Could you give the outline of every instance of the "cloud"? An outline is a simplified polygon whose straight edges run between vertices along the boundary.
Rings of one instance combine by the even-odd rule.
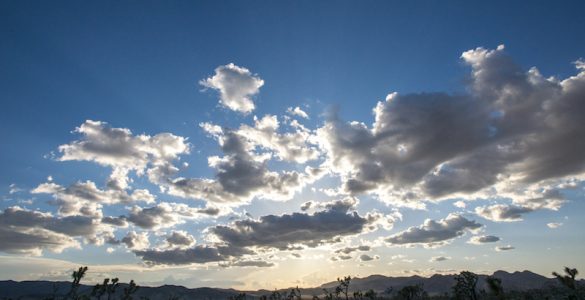
[[[89,236],[93,235],[98,231],[99,221],[94,219],[82,216],[55,217],[48,213],[45,213],[23,209],[17,206],[13,206],[5,209],[0,215],[0,226],[6,228],[20,228],[24,230],[32,228],[40,228],[74,237],[75,236]]]
[[[564,224],[562,223],[547,223],[547,227],[552,228],[550,229],[554,229],[558,228]]]
[[[18,193],[24,190],[20,188],[15,184],[13,183],[9,185],[9,193],[10,195]]]
[[[102,223],[120,227],[126,227],[129,225],[125,216],[116,217],[112,217],[106,216],[107,217],[103,217],[101,221]]]
[[[15,206],[5,209],[0,215],[0,233],[3,242],[0,246],[0,251],[11,253],[22,253],[36,255],[40,255],[44,249],[54,252],[60,252],[65,249],[73,247],[79,248],[81,244],[73,237],[81,237],[91,239],[107,230],[101,227],[99,220],[83,216],[55,217],[49,213],[28,210]]]
[[[176,177],[180,169],[174,165],[184,155],[190,153],[190,146],[186,138],[167,133],[161,133],[153,136],[145,135],[134,135],[129,129],[112,127],[104,122],[87,120],[74,131],[83,135],[80,139],[58,147],[62,154],[57,160],[64,161],[91,161],[113,169],[104,189],[100,189],[92,181],[79,182],[67,187],[50,182],[40,185],[32,193],[50,193],[55,198],[54,202],[64,214],[82,210],[100,217],[101,205],[108,205],[141,201],[153,203],[156,198],[145,189],[128,190],[132,181],[128,174],[133,171],[139,176],[147,174],[150,182],[158,185],[162,192],[178,197],[198,199],[226,206],[240,205],[248,202],[255,197],[278,200],[290,199],[294,194],[305,186],[325,175],[327,169],[306,167],[304,172],[294,171],[273,172],[267,168],[268,161],[274,157],[287,161],[301,163],[316,159],[320,153],[316,145],[314,133],[295,121],[289,121],[291,131],[280,133],[277,116],[268,115],[260,119],[255,119],[255,126],[242,125],[238,130],[232,130],[208,123],[201,123],[202,128],[218,141],[224,156],[209,157],[209,166],[216,170],[215,178],[192,178]],[[216,209],[208,213],[216,215],[220,212]]]
[[[536,68],[525,71],[506,54],[503,46],[493,50],[478,48],[462,53],[462,61],[471,67],[468,93],[454,95],[443,93],[391,94],[373,108],[375,122],[370,126],[357,121],[345,122],[332,113],[325,125],[317,130],[318,140],[327,157],[327,165],[344,180],[343,191],[352,195],[373,194],[385,202],[406,206],[421,207],[426,199],[434,199],[492,197],[497,196],[511,199],[519,203],[526,200],[524,191],[532,188],[553,186],[561,180],[573,177],[582,178],[585,168],[585,143],[574,143],[585,139],[585,120],[581,117],[585,111],[585,104],[581,100],[585,95],[585,68],[577,63],[578,74],[563,80],[543,77]]]
[[[302,202],[301,208],[300,206],[301,211],[306,211],[311,208],[312,205],[313,207],[313,203],[312,201],[308,201],[303,203]]]
[[[378,216],[367,215],[363,217],[356,212],[349,211],[346,205],[332,205],[330,208],[313,214],[299,213],[263,216],[258,220],[249,219],[236,221],[229,226],[221,225],[209,228],[209,232],[215,236],[220,241],[232,247],[241,248],[251,247],[268,248],[274,248],[284,250],[297,245],[302,245],[310,247],[315,247],[321,244],[338,242],[340,237],[359,234],[369,230],[378,220]]]
[[[192,247],[183,249],[179,248],[161,250],[157,249],[150,249],[134,251],[134,253],[148,263],[158,265],[158,264],[167,265],[179,265],[196,263],[201,264],[212,262],[228,261],[232,256],[230,256],[226,248],[219,248],[212,246],[206,246],[198,245]],[[234,255],[238,257],[242,255]]]
[[[135,171],[138,175],[142,175],[148,169],[152,176],[166,170],[172,170],[176,169],[171,163],[181,155],[189,153],[189,145],[185,138],[168,133],[161,133],[154,136],[144,135],[133,135],[129,129],[123,128],[113,128],[105,122],[88,120],[73,131],[82,135],[81,139],[58,147],[62,155],[58,160],[63,161],[91,161],[113,169],[107,184],[108,188],[116,190],[126,189],[128,185],[128,172]]]
[[[314,133],[302,125],[295,121],[289,123],[292,130],[283,133],[279,133],[280,124],[276,115],[266,115],[261,118],[254,117],[254,126],[250,126],[242,124],[236,132],[241,136],[246,138],[248,143],[253,147],[258,147],[264,150],[269,150],[280,160],[302,163],[317,159],[319,156],[320,152],[316,145],[315,137]]]
[[[144,229],[155,229],[172,227],[183,222],[184,219],[195,219],[204,216],[209,216],[209,208],[197,209],[199,208],[192,208],[185,204],[163,202],[155,206],[146,208],[134,206],[129,214],[126,218],[131,223]]]
[[[452,204],[455,206],[455,207],[464,209],[466,207],[466,203],[463,201],[457,201]]]
[[[129,194],[124,190],[112,189],[102,190],[98,188],[94,182],[89,181],[83,182],[76,182],[67,187],[64,187],[55,183],[51,182],[41,184],[30,192],[34,194],[51,194],[54,199],[51,204],[58,206],[59,214],[65,216],[81,214],[87,216],[99,218],[102,216],[102,206],[122,203],[127,204],[139,202],[153,203],[155,198],[148,190],[138,189]]]
[[[351,247],[347,247],[339,249],[338,249],[333,253],[338,253],[349,254],[358,251],[370,251],[371,249],[371,247],[367,245],[360,245],[362,246]]]
[[[330,258],[331,261],[340,261],[349,260],[353,258],[351,255],[338,255],[340,256],[335,256]]]
[[[0,250],[7,253],[22,254],[40,256],[44,250],[48,250],[52,252],[59,253],[68,248],[80,248],[78,241],[66,235],[57,233],[39,228],[35,228],[16,230],[9,228],[0,227],[0,239],[3,241],[0,244]]]
[[[254,259],[256,260],[242,260],[232,261],[225,263],[218,264],[222,267],[254,267],[261,268],[272,267],[276,265],[274,263],[259,259]]]
[[[288,107],[287,109],[287,113],[293,116],[298,116],[305,119],[309,119],[309,115],[299,107],[297,106],[295,107]]]
[[[298,213],[264,216],[257,220],[252,219],[238,220],[228,225],[218,225],[205,229],[212,244],[169,249],[151,249],[134,251],[136,255],[151,264],[182,264],[219,262],[228,263],[231,267],[234,258],[255,254],[256,249],[275,249],[282,250],[301,249],[305,247],[316,247],[320,245],[340,242],[342,237],[356,235],[373,230],[378,226],[380,216],[375,214],[367,214],[362,217],[357,212],[349,210],[351,206],[332,203],[327,209],[310,214],[304,213]],[[370,246],[358,246],[357,250],[363,251]]]
[[[254,145],[249,143],[245,137],[233,131],[220,129],[208,124],[203,126],[208,132],[212,133],[219,143],[224,154],[223,158],[215,156],[209,158],[209,165],[217,171],[214,179],[189,178],[178,178],[161,183],[168,188],[168,193],[172,195],[186,198],[201,199],[226,206],[240,205],[248,202],[255,197],[274,200],[285,200],[289,199],[304,186],[316,180],[325,174],[325,169],[306,167],[305,172],[289,171],[273,172],[268,169],[267,160],[271,157],[253,152]]]
[[[148,234],[147,232],[143,232],[137,233],[135,231],[131,231],[127,233],[127,235],[120,241],[123,243],[130,249],[134,250],[138,250],[147,249],[150,245],[149,241]]]
[[[433,257],[428,261],[433,262],[439,262],[449,260],[451,259],[451,257],[441,256],[435,256]]]
[[[193,236],[189,234],[185,231],[172,231],[171,234],[166,237],[166,241],[169,245],[170,246],[187,247],[192,246],[196,242]]]
[[[496,236],[491,235],[487,235],[485,236],[474,236],[470,238],[469,243],[478,245],[481,244],[487,243],[491,243],[495,242],[500,241],[500,238]]]
[[[338,256],[334,256],[329,259],[333,261],[342,260],[348,260],[352,258],[351,254],[355,252],[362,251],[370,251],[371,247],[367,245],[359,245],[361,246],[350,247],[346,247],[335,250],[334,253]],[[368,255],[367,257],[365,257],[367,260]],[[364,261],[366,260],[362,260],[360,261]]]
[[[202,86],[214,89],[219,92],[221,105],[234,111],[240,112],[245,114],[249,113],[255,109],[254,103],[251,97],[258,94],[260,88],[264,85],[264,81],[256,75],[251,73],[248,69],[231,64],[217,67],[214,76],[204,79],[199,82]]]
[[[374,260],[378,260],[380,257],[378,255],[372,256],[365,254],[363,254],[359,256],[359,260],[362,262],[370,261]]]
[[[533,211],[534,209],[527,207],[523,207],[511,205],[498,204],[496,205],[480,207],[476,207],[475,210],[476,214],[486,219],[498,222],[505,222],[522,221],[522,215]]]
[[[403,245],[420,244],[431,247],[444,245],[453,239],[464,235],[465,231],[472,231],[480,228],[483,226],[475,221],[469,220],[462,216],[457,214],[449,214],[446,218],[438,221],[428,219],[421,225],[417,227],[411,227],[406,230],[391,236],[385,239],[386,242],[392,245]]]
[[[505,246],[498,246],[494,249],[499,252],[503,251],[514,250],[515,248],[515,247],[509,245]]]
[[[490,204],[474,208],[477,215],[496,222],[520,221],[525,214],[541,209],[558,210],[564,203],[563,191],[581,184],[585,175],[585,103],[585,63],[577,62],[577,75],[564,79],[546,78],[535,68],[524,70],[506,54],[503,46],[493,50],[478,48],[464,52],[461,57],[471,70],[467,92],[458,94],[439,93],[391,94],[373,107],[373,119],[369,123],[341,120],[334,112],[316,129],[306,127],[298,121],[309,117],[300,107],[290,107],[284,117],[269,115],[253,118],[253,122],[229,128],[210,123],[200,124],[205,133],[217,141],[221,153],[207,158],[213,177],[189,178],[180,175],[179,161],[191,148],[187,138],[168,133],[152,135],[136,134],[125,128],[115,128],[104,122],[88,120],[75,129],[76,140],[59,146],[58,161],[89,161],[111,169],[105,183],[101,186],[91,181],[80,181],[67,185],[57,184],[51,179],[32,190],[33,194],[48,194],[52,196],[51,204],[59,207],[56,215],[11,207],[0,214],[0,234],[13,240],[0,247],[4,252],[40,254],[44,251],[58,251],[84,243],[124,243],[147,262],[154,264],[182,264],[216,262],[238,264],[263,264],[246,256],[263,251],[299,249],[329,244],[382,227],[389,229],[402,216],[396,211],[385,214],[374,211],[364,215],[356,212],[357,196],[366,195],[397,206],[424,207],[425,203],[456,198],[455,207],[464,208],[470,199],[491,200]],[[166,236],[159,230],[204,217],[226,215],[234,207],[249,203],[254,199],[285,201],[326,175],[341,182],[341,186],[321,191],[342,199],[329,202],[304,202],[300,212],[238,220],[228,224],[215,224],[206,230],[208,245],[196,245],[194,238],[185,231],[172,231]],[[264,81],[244,68],[231,64],[217,68],[215,74],[199,83],[219,92],[221,105],[245,114],[254,110],[254,98]],[[386,238],[389,245],[421,245],[429,247],[444,245],[483,225],[457,214],[449,214],[444,220],[430,220]],[[146,189],[133,189],[134,179],[143,175],[164,194],[203,201],[205,206],[197,208],[158,199]],[[103,216],[110,204],[131,207],[127,216]],[[352,259],[360,248],[346,247],[339,250],[337,260]],[[481,244],[500,240],[494,236],[473,236],[468,243]],[[114,231],[128,226],[142,233],[131,231],[121,240],[115,240]],[[149,250],[148,235],[154,230],[163,242]],[[139,207],[140,202],[148,203],[149,207]],[[561,223],[548,223],[551,229]]]

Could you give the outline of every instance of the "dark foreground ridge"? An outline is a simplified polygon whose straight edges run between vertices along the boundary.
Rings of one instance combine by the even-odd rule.
[[[187,288],[182,286],[166,285],[155,287],[137,286],[132,280],[129,284],[119,283],[117,279],[107,280],[94,286],[85,285],[80,282],[88,268],[81,268],[73,273],[73,282],[29,281],[0,281],[0,299],[43,299],[47,300],[68,299],[146,299],[154,300],[187,299],[232,299],[236,300],[253,299],[293,300],[308,299],[340,300],[359,299],[394,299],[398,300],[431,299],[551,299],[585,299],[585,280],[575,280],[577,269],[565,268],[565,274],[552,273],[557,278],[549,278],[529,271],[515,272],[497,271],[490,275],[479,275],[469,272],[448,275],[436,274],[429,277],[414,276],[402,277],[391,277],[380,275],[373,275],[362,278],[345,277],[313,288],[297,288],[278,290],[239,291],[232,289],[210,288]]]

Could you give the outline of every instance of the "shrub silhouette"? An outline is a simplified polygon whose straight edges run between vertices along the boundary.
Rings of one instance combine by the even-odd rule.
[[[460,274],[455,276],[456,283],[453,287],[453,292],[456,299],[465,299],[476,300],[478,299],[476,291],[476,287],[478,280],[478,276],[472,272],[466,271],[462,271]]]
[[[505,299],[504,295],[504,291],[502,286],[501,279],[496,278],[491,276],[487,276],[486,281],[487,285],[491,293],[498,299]]]
[[[79,293],[80,283],[88,271],[88,267],[84,266],[73,272],[72,277],[73,279],[69,291],[60,299],[65,300],[89,300],[94,299],[101,300],[105,295],[107,300],[115,300],[116,291],[120,284],[118,277],[111,280],[108,278],[104,279],[103,284],[96,284],[88,295]],[[133,280],[131,280],[128,286],[123,289],[123,293],[119,299],[124,300],[133,300],[132,296],[139,288]],[[57,293],[57,289],[55,285],[53,285],[53,296],[51,297],[45,298],[45,300],[59,300]],[[147,300],[145,297],[141,299]]]
[[[111,284],[109,278],[105,278],[102,284],[96,284],[93,289],[91,293],[91,296],[95,296],[98,300],[100,300],[102,296],[107,295],[107,299],[110,300],[112,299],[112,295],[114,295],[118,286],[119,286],[119,279],[117,278],[112,279]]]
[[[405,286],[397,292],[398,299],[411,300],[420,299],[424,299],[428,298],[428,296],[424,290],[425,289],[421,286],[423,285],[409,285]]]

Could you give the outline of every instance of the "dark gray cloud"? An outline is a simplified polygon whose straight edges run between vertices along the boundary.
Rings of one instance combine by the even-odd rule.
[[[429,247],[442,245],[455,238],[462,236],[466,231],[478,229],[482,227],[482,225],[472,220],[469,220],[462,216],[457,214],[449,214],[446,218],[438,221],[428,219],[421,225],[417,227],[411,227],[406,230],[391,236],[385,239],[386,242],[393,245],[398,245],[421,244]]]
[[[509,245],[505,246],[498,246],[494,249],[499,252],[504,251],[514,250],[515,248],[515,247]]]
[[[349,254],[358,251],[370,251],[371,249],[371,247],[366,245],[360,245],[362,246],[351,247],[347,247],[339,249],[338,249],[333,253],[338,253]]]
[[[301,206],[301,208],[300,206],[301,211],[306,211],[312,207],[313,206],[313,202],[311,201],[306,201],[308,202],[304,202]]]
[[[445,261],[450,259],[450,257],[442,256],[435,256],[430,259],[430,262],[436,262]]]
[[[473,236],[469,241],[469,243],[474,244],[480,244],[491,243],[495,242],[500,241],[500,238],[496,236],[491,235],[488,235],[484,236]]]
[[[194,244],[195,240],[192,235],[191,235],[184,231],[174,231],[166,237],[166,239],[167,243],[172,246],[190,246]]]
[[[116,226],[121,227],[126,227],[129,225],[125,216],[113,217],[107,216],[102,218],[102,223]]]
[[[310,247],[314,247],[320,244],[334,242],[339,237],[358,234],[368,229],[369,225],[375,221],[359,215],[355,212],[350,212],[347,205],[342,205],[343,201],[339,201],[338,205],[332,205],[329,209],[311,214],[299,213],[263,216],[258,220],[249,219],[245,220],[239,220],[228,226],[221,225],[210,228],[210,232],[223,242],[233,247],[254,247],[287,249],[296,244],[302,244]]]
[[[325,209],[312,214],[304,213],[298,213],[264,216],[257,220],[253,219],[237,220],[228,225],[218,225],[208,228],[207,231],[216,243],[212,245],[204,246],[199,245],[180,249],[154,249],[135,251],[135,253],[146,261],[156,264],[182,264],[233,261],[230,259],[255,254],[255,248],[268,249],[299,250],[305,247],[314,247],[323,244],[340,242],[342,237],[360,234],[374,229],[378,226],[385,226],[390,219],[377,213],[372,213],[362,216],[352,210],[357,201],[350,199],[332,201],[324,204]],[[341,251],[368,251],[371,247],[364,245]],[[347,259],[347,255],[340,255],[339,260]],[[147,222],[151,224],[156,222]]]
[[[32,228],[40,228],[74,237],[77,236],[90,236],[95,234],[98,229],[99,222],[94,219],[82,216],[55,217],[49,214],[36,211],[25,210],[19,207],[8,207],[0,215],[0,227],[9,228],[18,228],[25,230]]]
[[[362,262],[364,262],[376,260],[380,258],[378,255],[371,256],[366,254],[363,254],[359,256],[359,260]]]
[[[43,228],[32,228],[25,230],[18,230],[14,228],[10,228],[0,227],[0,251],[8,253],[35,255],[41,255],[43,250],[47,250],[58,253],[68,248],[75,247],[79,247],[79,243],[74,239],[69,236],[42,229]]]
[[[478,207],[475,208],[475,212],[480,216],[486,219],[493,221],[500,222],[522,221],[522,215],[534,211],[534,208],[518,206],[513,205],[497,204],[497,205]]]
[[[523,192],[532,185],[548,179],[559,179],[584,173],[585,167],[585,119],[581,117],[585,112],[585,104],[582,100],[585,96],[585,64],[577,61],[578,75],[562,80],[543,77],[535,68],[525,71],[505,53],[503,47],[493,50],[479,48],[464,52],[461,59],[472,68],[469,92],[465,94],[426,93],[401,95],[391,94],[374,108],[375,121],[371,126],[358,122],[344,122],[333,115],[318,131],[318,139],[334,172],[343,175],[345,192],[352,194],[373,193],[384,201],[413,206],[425,199],[437,199],[474,194],[484,196],[487,189],[495,187],[500,196],[523,200]]]
[[[226,261],[233,257],[240,257],[245,253],[237,252],[233,252],[224,247],[204,246],[198,245],[193,247],[183,249],[179,248],[169,249],[165,250],[151,249],[134,251],[134,253],[145,261],[152,264],[177,265],[197,263],[202,264],[212,262],[221,262]]]
[[[173,213],[173,209],[165,203],[152,207],[146,208],[134,207],[127,217],[127,220],[135,225],[145,229],[150,229],[162,227],[171,227],[178,223],[179,219],[177,215]]]
[[[79,247],[79,243],[73,237],[80,237],[91,239],[101,232],[99,220],[83,216],[78,216],[56,217],[48,213],[44,213],[37,211],[31,211],[16,206],[7,208],[0,214],[0,233],[2,242],[0,246],[0,251],[12,253],[25,253],[39,255],[45,250],[59,252],[67,248],[74,247]]]
[[[349,260],[353,258],[351,255],[341,255],[337,256],[334,256],[329,259],[332,261],[340,261]]]

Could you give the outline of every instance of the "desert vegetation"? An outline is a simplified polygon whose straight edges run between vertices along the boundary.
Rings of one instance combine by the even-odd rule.
[[[250,293],[234,293],[228,300],[244,300],[248,299],[273,300],[300,300],[304,299],[319,300],[373,300],[377,299],[398,300],[446,299],[463,300],[542,299],[559,299],[576,300],[585,299],[585,286],[576,279],[578,272],[576,268],[564,267],[564,273],[551,272],[557,280],[558,284],[538,289],[534,289],[525,291],[507,290],[501,279],[491,276],[485,277],[485,284],[480,288],[478,275],[469,271],[463,271],[456,275],[450,292],[438,295],[432,295],[427,292],[422,284],[408,285],[398,288],[388,287],[383,291],[366,290],[364,291],[351,289],[352,276],[348,276],[337,279],[337,285],[332,288],[325,288],[317,295],[308,293],[303,295],[302,289],[297,286],[288,290],[276,290],[268,294]],[[53,293],[43,300],[149,300],[147,296],[136,295],[140,288],[132,279],[128,284],[120,283],[118,278],[107,278],[90,288],[80,283],[88,271],[88,267],[80,267],[72,273],[72,281],[67,291],[60,291],[54,284]],[[168,294],[165,299],[171,300],[188,299]],[[9,298],[1,298],[5,300],[14,300]]]

